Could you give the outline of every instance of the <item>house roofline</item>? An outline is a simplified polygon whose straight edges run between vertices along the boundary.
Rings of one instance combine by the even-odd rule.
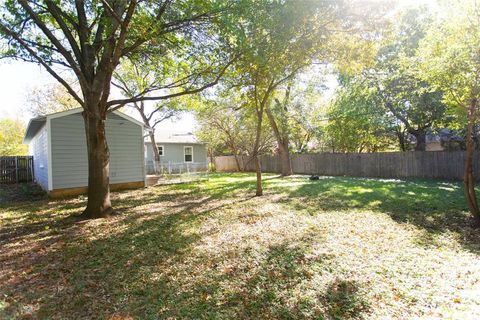
[[[38,131],[38,128],[36,132],[32,133],[29,132],[33,122],[45,122],[48,120],[59,118],[70,115],[78,113],[83,112],[83,108],[81,107],[72,109],[53,113],[42,116],[37,117],[30,119],[27,128],[23,141],[25,143],[29,143]],[[140,126],[145,129],[146,127],[143,122],[139,121],[132,117],[127,115],[122,112],[118,110],[113,111],[109,112],[117,115],[124,119],[134,123]]]

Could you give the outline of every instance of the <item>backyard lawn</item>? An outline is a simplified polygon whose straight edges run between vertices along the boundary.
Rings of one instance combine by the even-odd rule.
[[[146,189],[113,193],[112,199],[118,214],[108,219],[81,221],[76,218],[86,203],[85,196],[59,201],[18,199],[0,204],[0,319],[71,319],[183,319],[392,319],[425,318],[480,319],[480,232],[471,228],[460,183],[414,180],[410,181],[331,177],[310,182],[306,176],[283,178],[266,174],[264,197],[254,198],[255,177],[251,174],[214,174],[207,181],[151,187]]]

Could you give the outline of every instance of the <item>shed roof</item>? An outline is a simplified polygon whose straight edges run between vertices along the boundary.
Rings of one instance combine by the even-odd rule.
[[[46,116],[41,116],[34,118],[30,119],[29,123],[27,127],[25,136],[23,142],[28,144],[31,140],[41,128],[45,125],[47,118]]]
[[[58,118],[82,112],[84,108],[77,108],[73,109],[49,114],[48,115],[40,116],[30,119],[26,132],[24,139],[24,143],[29,143],[37,133],[46,123],[47,119],[51,119]],[[143,123],[117,110],[116,110],[111,112],[119,116],[140,126],[144,127]]]

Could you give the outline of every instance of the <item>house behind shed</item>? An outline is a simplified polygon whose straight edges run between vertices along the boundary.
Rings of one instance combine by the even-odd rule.
[[[88,164],[86,140],[82,109],[78,108],[35,118],[30,120],[24,140],[29,146],[29,153],[34,156],[34,169],[36,182],[53,197],[58,197],[86,193],[88,182]],[[144,127],[142,123],[118,111],[108,114],[106,122],[106,133],[110,154],[110,184],[112,190],[145,187],[144,142]]]
[[[189,132],[169,132],[155,131],[155,137],[156,143],[160,157],[160,163],[156,165],[159,166],[162,173],[174,173],[190,171],[205,171],[208,167],[206,143],[201,141],[193,134]],[[146,145],[145,158],[147,174],[153,174],[155,170],[155,162],[151,140],[146,138],[145,147]]]

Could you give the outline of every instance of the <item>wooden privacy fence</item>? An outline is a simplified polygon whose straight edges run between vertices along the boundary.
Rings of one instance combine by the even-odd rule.
[[[33,156],[0,156],[0,183],[11,183],[26,182],[33,181],[34,171],[33,160]]]
[[[384,178],[430,178],[459,180],[463,178],[463,172],[465,155],[464,151],[447,152],[443,151],[414,151],[408,152],[362,153],[329,153],[307,154],[295,154],[291,156],[292,169],[295,174],[310,174],[334,176],[371,177]],[[234,156],[215,157],[215,164],[217,171],[229,172],[238,171]],[[276,173],[280,172],[280,162],[278,156],[261,156],[262,172],[269,172]],[[245,167],[245,171],[255,171],[253,160],[249,162],[247,156],[239,160]],[[479,153],[474,154],[474,174],[479,178]]]

